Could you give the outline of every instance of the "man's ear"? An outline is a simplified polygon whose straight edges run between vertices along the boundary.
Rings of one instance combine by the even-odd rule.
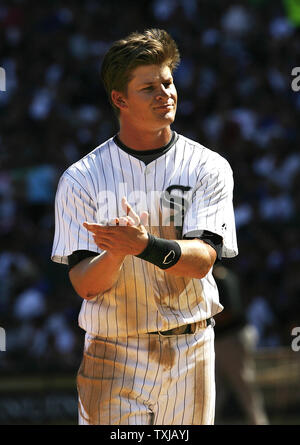
[[[123,93],[120,92],[115,90],[112,90],[111,93],[111,99],[114,105],[120,109],[121,110],[125,110],[123,109],[127,108],[127,104]]]

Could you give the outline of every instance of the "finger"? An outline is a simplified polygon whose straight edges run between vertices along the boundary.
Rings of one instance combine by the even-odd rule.
[[[120,226],[133,226],[135,225],[135,221],[129,216],[125,217],[120,217]]]
[[[132,210],[130,205],[127,200],[126,197],[123,197],[121,201],[121,202],[123,209],[126,213],[126,215],[128,215],[130,211],[131,210]]]
[[[100,229],[104,227],[107,227],[99,224],[84,222],[83,225],[88,231],[95,233]]]
[[[115,217],[117,218],[114,218],[110,220],[108,225],[111,226],[118,226],[119,224],[119,218]]]
[[[127,216],[128,224],[130,226],[134,226],[135,225],[135,221],[129,216]]]
[[[136,226],[137,225],[141,222],[140,221],[139,217],[132,208],[130,204],[128,202],[125,196],[124,198],[123,196],[122,201],[122,206],[124,210],[125,211],[127,216],[131,216],[135,222]]]
[[[129,216],[125,217],[120,217],[119,222],[120,220],[120,226],[133,226],[135,225],[135,221]]]
[[[119,220],[119,225],[122,226],[126,226],[128,225],[128,221],[127,217],[120,217]]]
[[[147,211],[143,211],[140,216],[140,221],[142,225],[146,226],[148,225],[149,217],[149,213]]]
[[[95,226],[91,224],[84,222],[83,225],[88,231],[92,233],[96,233],[97,230]]]
[[[92,224],[84,222],[83,225],[89,232],[96,234],[111,233],[115,228],[116,224],[112,225],[107,224],[105,225],[96,224]]]
[[[134,226],[136,225],[136,221],[132,218],[129,216],[127,216],[128,226]]]

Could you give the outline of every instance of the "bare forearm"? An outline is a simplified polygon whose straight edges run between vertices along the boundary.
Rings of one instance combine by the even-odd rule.
[[[194,239],[192,240],[176,240],[181,248],[181,255],[177,263],[173,266],[165,270],[165,272],[171,275],[194,278],[203,278],[209,271],[213,265],[216,259],[216,253],[214,249],[209,245],[203,241],[198,239]]]
[[[116,282],[119,276],[119,273],[125,257],[120,255],[113,255],[108,252],[104,252],[96,257],[86,258],[72,268],[69,273],[69,276],[72,284],[77,293],[84,299],[90,299],[103,292],[111,288]]]

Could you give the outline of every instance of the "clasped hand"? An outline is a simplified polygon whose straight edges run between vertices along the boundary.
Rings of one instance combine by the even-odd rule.
[[[105,250],[115,255],[138,255],[147,247],[148,241],[148,235],[145,227],[148,223],[148,213],[143,211],[139,217],[124,196],[122,199],[122,206],[127,216],[113,219],[108,224],[103,225],[85,222],[82,224],[87,230],[93,234],[93,237],[96,244],[100,249]]]

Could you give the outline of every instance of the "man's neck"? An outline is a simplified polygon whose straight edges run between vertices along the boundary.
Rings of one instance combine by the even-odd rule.
[[[128,147],[134,150],[141,151],[151,150],[162,147],[168,144],[171,139],[172,135],[172,130],[168,127],[162,129],[154,132],[149,132],[134,130],[136,131],[129,131],[123,127],[121,127],[118,135],[121,142]]]

